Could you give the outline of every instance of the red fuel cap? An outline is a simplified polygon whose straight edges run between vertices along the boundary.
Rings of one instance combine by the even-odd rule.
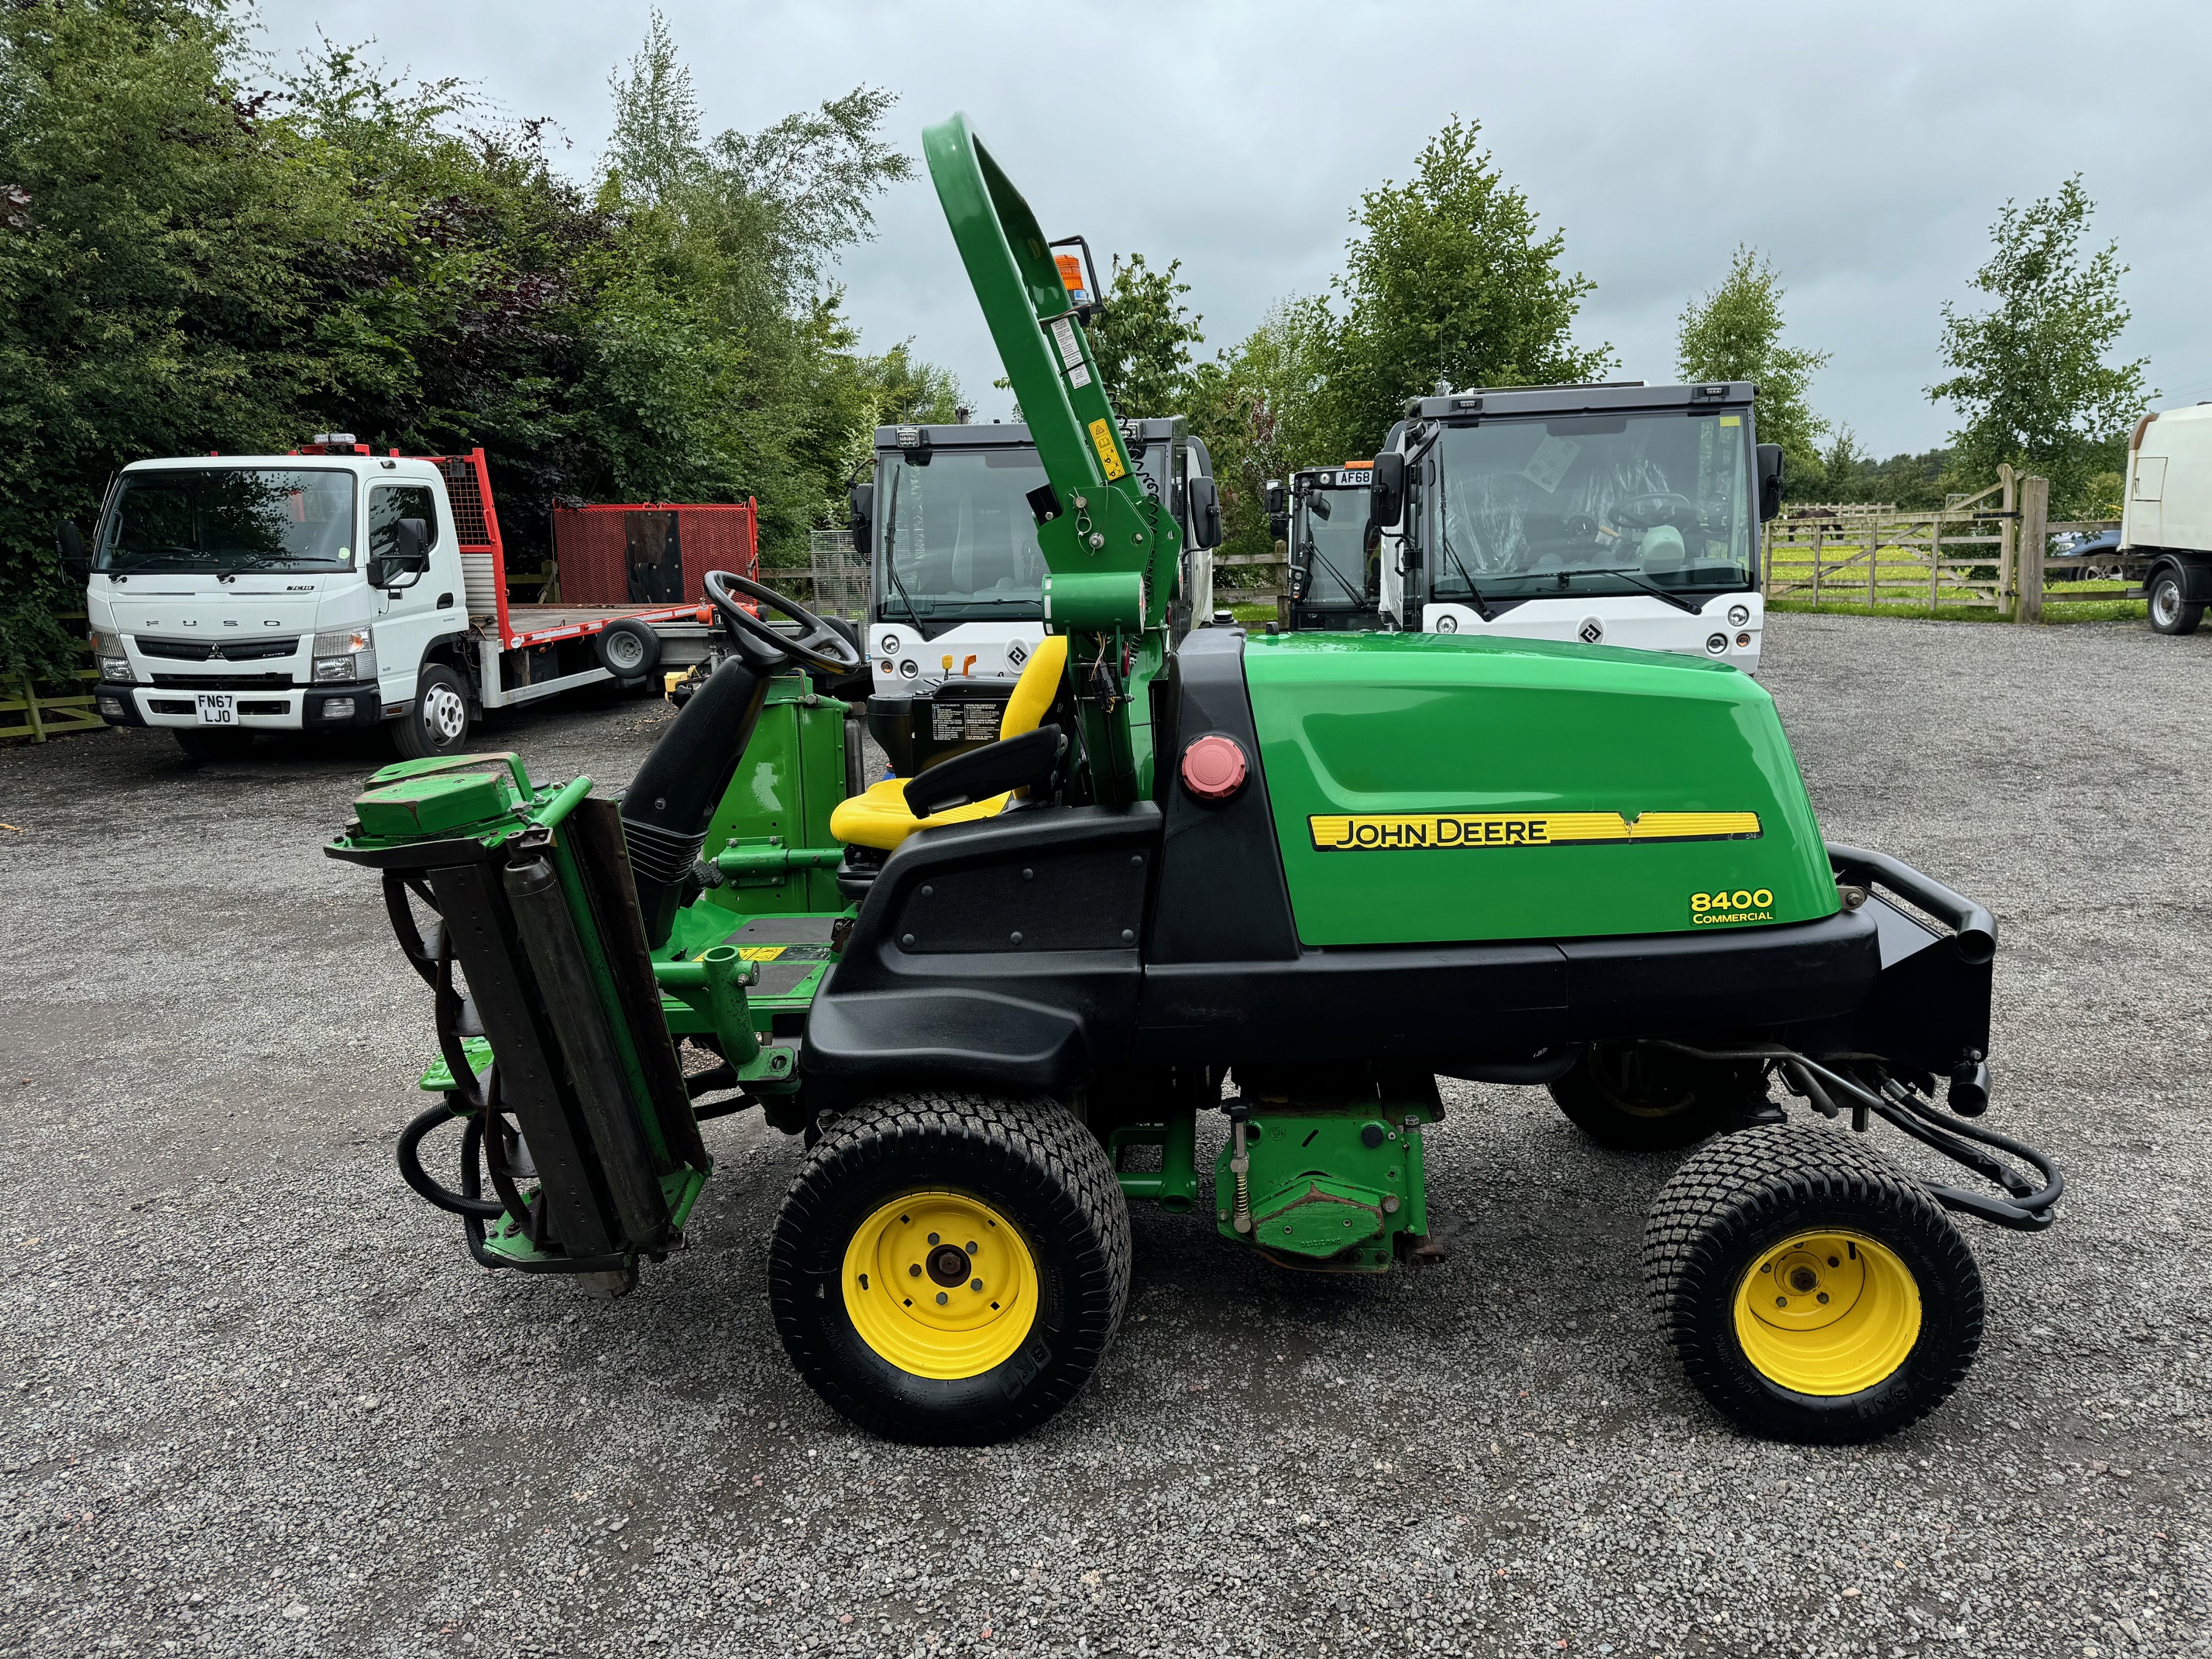
[[[1249,767],[1245,752],[1233,738],[1218,733],[1196,738],[1184,750],[1181,762],[1181,775],[1186,787],[1200,799],[1215,803],[1231,799],[1244,784]]]

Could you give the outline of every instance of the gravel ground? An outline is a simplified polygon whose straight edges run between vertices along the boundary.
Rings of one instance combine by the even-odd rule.
[[[1994,1124],[2049,1146],[2075,1182],[2061,1224],[2035,1238],[1970,1227],[1990,1298],[1983,1358],[1959,1397],[1911,1433],[1865,1449],[1802,1449],[1744,1440],[1692,1397],[1656,1340],[1638,1296],[1639,1218],[1673,1160],[1596,1152],[1533,1090],[1454,1086],[1431,1165],[1447,1266],[1368,1282],[1278,1273],[1213,1237],[1208,1220],[1137,1209],[1135,1290],[1124,1333],[1088,1392],[1041,1433],[986,1452],[905,1449],[861,1439],[816,1401],[784,1362],[764,1304],[764,1240],[799,1148],[746,1119],[707,1126],[719,1164],[683,1253],[618,1303],[471,1266],[453,1226],[404,1192],[390,1156],[430,1041],[428,1000],[389,940],[370,877],[318,854],[377,751],[267,744],[247,763],[187,769],[165,737],[116,732],[0,754],[1,935],[0,1302],[0,1652],[12,1654],[1818,1654],[2166,1655],[2204,1646],[2207,1412],[2199,1210],[2210,1197],[2201,1079],[2212,954],[2197,900],[2212,810],[2212,745],[2200,714],[2212,636],[2169,641],[2132,625],[2027,629],[1777,616],[1765,661],[1829,835],[1901,855],[1987,902],[2001,918]],[[586,698],[489,731],[546,774],[627,777],[664,710]]]

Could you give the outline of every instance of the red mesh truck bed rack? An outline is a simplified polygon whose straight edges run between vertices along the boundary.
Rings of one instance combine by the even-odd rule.
[[[681,591],[659,595],[659,603],[702,600],[706,572],[718,568],[747,579],[757,579],[757,505],[750,500],[736,504],[627,503],[555,507],[551,517],[560,602],[568,605],[623,605],[650,602],[633,586],[633,549],[649,547],[658,554],[672,532],[680,551]]]

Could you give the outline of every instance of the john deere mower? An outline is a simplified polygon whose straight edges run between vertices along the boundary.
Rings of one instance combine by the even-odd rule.
[[[769,1257],[774,1319],[793,1362],[830,1406],[873,1432],[922,1442],[988,1442],[1039,1425],[1083,1387],[1112,1338],[1130,1288],[1130,1202],[1212,1210],[1216,1242],[1306,1272],[1381,1273],[1432,1259],[1425,1152],[1446,1126],[1437,1078],[1547,1086],[1588,1133],[1616,1146],[1698,1146],[1658,1194],[1645,1234],[1645,1281],[1667,1339],[1698,1389],[1751,1432],[1804,1440],[1864,1440],[1919,1418],[1959,1383],[1978,1346],[1983,1291],[1953,1214],[2030,1231],[2050,1224],[2063,1182],[2048,1158],[1984,1127],[1994,925],[1984,908],[1883,854],[1826,844],[1768,694],[1729,666],[1627,651],[1437,635],[1168,631],[1182,536],[1130,464],[1085,331],[1030,210],[958,116],[926,134],[930,173],[1050,481],[1030,495],[1047,564],[1047,641],[1026,665],[995,742],[856,793],[847,787],[845,706],[823,688],[860,665],[848,637],[769,588],[719,573],[708,584],[726,649],[618,799],[535,780],[513,754],[405,763],[376,775],[331,854],[379,870],[395,933],[434,995],[440,1054],[398,1156],[415,1190],[459,1218],[479,1263],[617,1292],[684,1243],[712,1164],[700,1122],[743,1109],[805,1142]],[[1978,1178],[1959,1188],[1909,1175],[1867,1138],[1876,1121]],[[1400,457],[1375,462],[1377,520],[1425,510]],[[460,1142],[452,1185],[423,1162],[441,1125]],[[1205,1113],[1226,1119],[1209,1182],[1195,1166]]]

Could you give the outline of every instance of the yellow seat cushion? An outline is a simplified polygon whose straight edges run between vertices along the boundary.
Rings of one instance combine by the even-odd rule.
[[[949,808],[925,820],[915,817],[904,799],[905,778],[890,778],[876,783],[860,796],[848,798],[833,810],[830,831],[838,842],[889,851],[896,848],[908,835],[923,827],[957,823],[996,816],[1012,797],[1008,793],[962,806]]]
[[[1012,797],[1011,792],[964,805],[945,809],[925,819],[915,817],[905,801],[906,778],[889,778],[877,783],[859,796],[848,798],[833,810],[830,832],[839,842],[890,852],[918,829],[990,817],[1000,812]],[[1066,636],[1048,636],[1032,654],[1010,696],[998,733],[1001,740],[1034,731],[1050,706],[1065,671],[1067,651]]]

